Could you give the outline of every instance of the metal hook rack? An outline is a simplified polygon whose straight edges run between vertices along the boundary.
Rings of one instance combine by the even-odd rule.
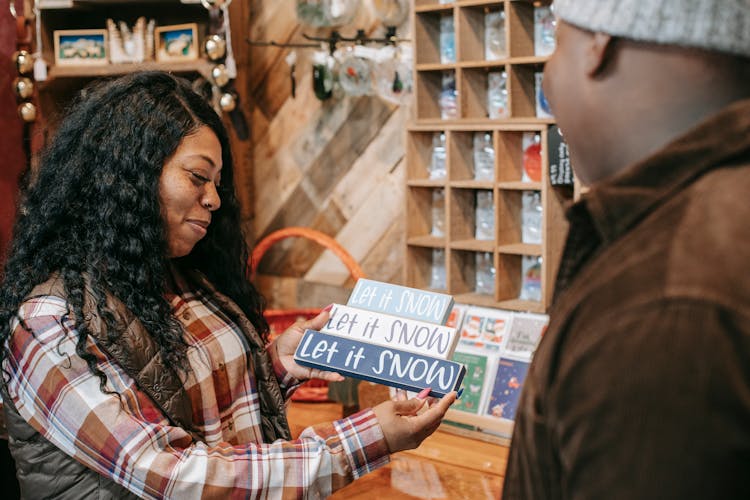
[[[387,26],[386,33],[382,38],[372,38],[366,36],[365,30],[361,29],[357,29],[355,37],[343,37],[339,31],[335,30],[327,37],[320,37],[303,34],[303,38],[315,43],[295,42],[281,43],[273,41],[256,41],[246,38],[246,42],[254,46],[270,46],[282,48],[320,48],[320,44],[327,44],[329,51],[332,55],[340,43],[351,43],[359,45],[369,44],[396,45],[403,42],[409,42],[410,40],[396,37],[396,26]]]

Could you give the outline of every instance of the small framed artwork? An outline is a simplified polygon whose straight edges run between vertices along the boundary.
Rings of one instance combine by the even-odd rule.
[[[197,24],[193,23],[186,24],[155,27],[155,49],[157,61],[186,61],[198,59],[199,55],[198,47]]]
[[[61,66],[99,66],[108,64],[107,41],[107,33],[105,29],[88,29],[84,30],[54,30],[54,39],[55,64]]]

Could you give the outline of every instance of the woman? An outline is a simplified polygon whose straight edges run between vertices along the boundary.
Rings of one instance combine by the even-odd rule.
[[[161,498],[324,496],[388,461],[388,454],[416,446],[435,430],[455,395],[450,395],[417,416],[422,400],[387,402],[334,423],[308,428],[292,442],[283,403],[300,381],[313,376],[339,381],[338,374],[313,372],[294,363],[293,354],[305,327],[320,329],[328,317],[326,311],[303,326],[292,327],[267,347],[261,297],[246,279],[247,250],[241,234],[228,137],[218,115],[185,82],[162,72],[132,74],[88,90],[61,124],[22,203],[0,297],[0,339],[7,423],[24,497],[80,498],[94,496]]]

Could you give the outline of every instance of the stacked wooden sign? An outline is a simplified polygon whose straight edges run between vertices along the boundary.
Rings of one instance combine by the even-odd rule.
[[[431,388],[430,396],[440,397],[460,388],[465,372],[464,365],[451,360],[458,340],[457,329],[445,325],[454,303],[452,296],[363,279],[359,279],[346,305],[333,304],[329,319],[320,332],[307,329],[294,355],[298,364],[411,391],[420,391],[425,388]]]

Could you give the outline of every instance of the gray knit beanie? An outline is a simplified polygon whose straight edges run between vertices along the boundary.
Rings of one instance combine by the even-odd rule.
[[[571,24],[587,30],[642,41],[701,48],[750,57],[750,0],[554,0],[555,14],[561,19]]]

